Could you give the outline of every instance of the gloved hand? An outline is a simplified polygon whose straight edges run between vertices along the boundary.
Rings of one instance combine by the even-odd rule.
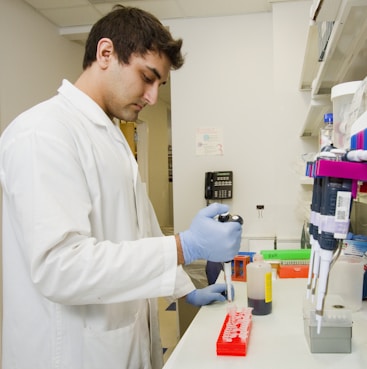
[[[229,209],[227,205],[217,203],[213,203],[207,207],[200,210],[193,220],[189,229],[179,234],[181,241],[185,264],[189,264],[195,260],[200,259],[204,259],[215,262],[222,262],[232,260],[239,250],[241,241],[242,225],[237,222],[228,222],[222,223],[215,220],[214,216],[228,212]]]
[[[200,306],[207,305],[215,301],[226,301],[226,298],[224,294],[226,291],[226,284],[222,283],[218,283],[216,284],[210,285],[206,287],[201,289],[197,289],[189,293],[186,297],[186,301],[191,304],[196,306]],[[234,289],[232,285],[232,300],[234,297]]]

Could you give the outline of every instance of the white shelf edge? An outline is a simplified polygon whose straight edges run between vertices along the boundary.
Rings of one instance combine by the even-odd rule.
[[[307,114],[306,118],[303,125],[300,136],[303,137],[313,137],[318,136],[320,127],[322,127],[324,114],[332,112],[332,104],[330,99],[330,95],[320,95],[312,97]]]

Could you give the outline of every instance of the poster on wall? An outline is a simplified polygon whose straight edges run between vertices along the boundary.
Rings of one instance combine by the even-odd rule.
[[[222,129],[215,127],[200,127],[202,128],[197,128],[196,133],[196,155],[201,156],[208,155],[223,155],[223,148]]]

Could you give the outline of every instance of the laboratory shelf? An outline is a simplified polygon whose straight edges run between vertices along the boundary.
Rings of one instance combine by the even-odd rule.
[[[340,83],[364,79],[367,75],[367,65],[365,61],[367,50],[367,0],[325,0],[323,1],[314,1],[317,5],[313,4],[314,11],[311,15],[310,23],[305,51],[305,57],[301,75],[300,90],[311,91],[310,107],[303,125],[301,136],[310,136],[317,135],[322,122],[323,114],[329,111],[331,106],[330,96],[331,88]],[[324,22],[333,22],[333,27],[322,61],[319,61],[320,52],[319,47],[319,26]]]
[[[307,114],[307,118],[302,128],[300,136],[303,137],[308,137],[312,136],[314,137],[319,135],[319,130],[323,121],[324,114],[332,112],[332,106],[329,93],[328,95],[315,96],[311,100]]]
[[[300,180],[300,184],[306,186],[313,186],[313,179],[311,177],[303,176],[302,176]]]

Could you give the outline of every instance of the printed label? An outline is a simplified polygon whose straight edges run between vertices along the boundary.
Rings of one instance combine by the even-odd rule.
[[[344,222],[349,220],[350,207],[351,201],[351,192],[342,191],[338,191],[337,196],[336,202],[335,219],[336,222]]]
[[[268,303],[272,301],[272,274],[273,273],[269,272],[265,274],[265,302]]]

